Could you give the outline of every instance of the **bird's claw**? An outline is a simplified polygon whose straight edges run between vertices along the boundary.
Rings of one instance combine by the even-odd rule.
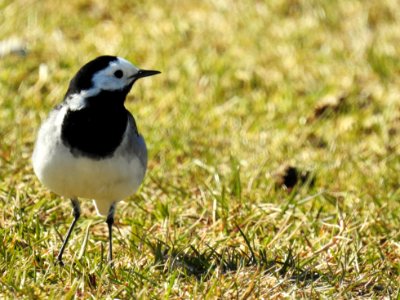
[[[64,267],[64,263],[61,257],[57,257],[57,264],[61,266],[62,267]]]

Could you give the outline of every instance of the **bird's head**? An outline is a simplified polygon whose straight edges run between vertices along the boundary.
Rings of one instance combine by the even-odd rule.
[[[125,59],[114,56],[100,56],[84,65],[71,80],[67,94],[68,95],[78,94],[83,91],[87,91],[94,94],[101,91],[121,91],[128,93],[135,81],[141,78],[159,74],[159,71],[151,70],[141,70]]]

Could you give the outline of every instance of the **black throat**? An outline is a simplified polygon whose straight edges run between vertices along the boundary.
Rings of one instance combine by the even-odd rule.
[[[124,108],[124,101],[129,90],[117,91],[102,91],[95,96],[87,98],[85,107],[78,110],[68,110],[63,121],[61,135],[64,145],[68,147],[74,156],[80,156],[89,157],[95,159],[103,159],[112,156],[115,151],[122,141],[127,125],[129,112]]]

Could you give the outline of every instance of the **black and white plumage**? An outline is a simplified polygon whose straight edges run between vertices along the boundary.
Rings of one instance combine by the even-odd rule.
[[[58,256],[58,260],[62,265],[62,256],[72,230],[80,215],[80,209],[78,197],[93,199],[98,213],[107,216],[107,222],[109,229],[109,260],[112,261],[112,228],[116,203],[134,193],[138,188],[143,180],[147,165],[147,151],[145,141],[138,131],[134,118],[124,106],[124,102],[135,81],[141,78],[158,74],[159,71],[139,69],[123,58],[112,56],[100,56],[83,66],[73,78],[62,103],[55,108],[43,123],[39,131],[32,158],[34,172],[42,183],[51,190],[60,195],[71,199],[74,218]]]

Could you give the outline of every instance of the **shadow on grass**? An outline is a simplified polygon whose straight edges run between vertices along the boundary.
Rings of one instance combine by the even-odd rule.
[[[241,229],[237,227],[245,242],[249,250],[248,254],[239,246],[232,246],[221,249],[207,245],[206,250],[200,251],[191,245],[185,248],[179,249],[169,246],[162,241],[158,240],[154,242],[147,241],[151,249],[155,259],[154,264],[161,268],[166,272],[177,270],[181,270],[183,274],[194,276],[199,280],[206,280],[217,270],[222,273],[234,272],[248,268],[255,267],[265,274],[269,274],[289,279],[299,283],[307,284],[315,281],[322,277],[320,273],[315,271],[310,267],[304,266],[297,256],[293,254],[292,249],[289,249],[287,254],[283,260],[275,259],[268,259],[266,251],[262,249],[258,250],[253,249],[248,239]]]

